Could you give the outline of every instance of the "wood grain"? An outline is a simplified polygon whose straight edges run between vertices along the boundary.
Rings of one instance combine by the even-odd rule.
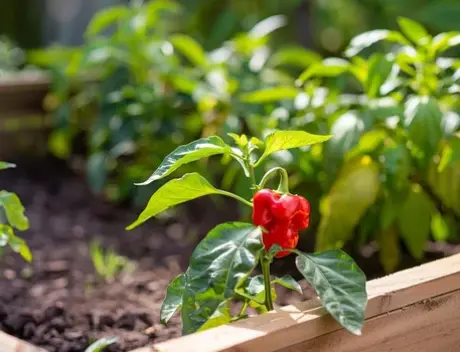
[[[437,303],[436,298],[455,293],[460,290],[460,254],[451,257],[410,269],[379,279],[368,282],[367,288],[369,296],[369,302],[366,312],[366,321],[363,337],[355,337],[344,330],[323,310],[318,300],[313,300],[281,308],[269,313],[213,329],[157,344],[153,347],[141,349],[136,352],[149,352],[153,351],[164,352],[200,352],[223,351],[276,351],[286,349],[296,345],[302,347],[305,342],[313,344],[323,336],[331,336],[336,332],[344,339],[365,341],[367,339],[373,339],[372,332],[374,321],[390,315],[399,312],[398,319],[402,320],[400,324],[408,323],[404,315],[405,311],[415,312],[412,307],[422,307],[424,301]],[[458,297],[454,296],[448,300],[457,303]],[[422,316],[423,307],[418,314]],[[453,309],[451,304],[446,309]],[[391,340],[391,335],[384,338]],[[381,351],[376,347],[374,351]],[[304,349],[292,350],[299,351]]]
[[[3,352],[46,352],[45,350],[18,339],[12,336],[6,334],[0,331],[0,351]]]

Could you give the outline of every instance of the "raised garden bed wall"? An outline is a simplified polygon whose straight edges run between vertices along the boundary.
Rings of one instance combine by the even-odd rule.
[[[366,312],[366,320],[362,336],[354,336],[346,331],[329,315],[322,309],[319,300],[312,300],[281,308],[269,313],[213,329],[171,340],[148,347],[138,349],[132,352],[213,352],[272,351],[295,352],[305,351],[314,352],[324,351],[333,352],[409,352],[460,351],[460,254],[443,259],[368,282],[369,303]],[[39,348],[0,332],[0,352],[43,352]]]
[[[136,352],[173,352],[250,351],[317,352],[321,351],[334,352],[409,352],[460,351],[460,254],[393,274],[380,279],[369,281],[367,287],[369,298],[365,323],[362,336],[354,336],[342,328],[322,309],[318,300],[313,300],[282,308],[269,313],[221,327],[161,343],[151,347],[137,350]]]
[[[40,73],[31,73],[29,74],[23,74],[9,78],[4,78],[0,79],[0,160],[6,160],[21,155],[29,156],[32,155],[40,155],[47,152],[47,136],[49,129],[49,116],[44,112],[43,103],[45,98],[50,88],[50,79],[46,74]]]

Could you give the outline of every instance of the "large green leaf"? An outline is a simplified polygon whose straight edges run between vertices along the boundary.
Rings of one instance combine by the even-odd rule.
[[[265,149],[263,154],[260,158],[257,163],[258,164],[264,159],[268,156],[276,152],[289,149],[308,146],[313,144],[325,142],[332,137],[328,135],[315,135],[302,131],[275,131],[266,137],[265,142]]]
[[[404,124],[412,141],[425,155],[425,160],[429,160],[438,150],[439,144],[443,137],[442,124],[442,114],[439,106],[434,98],[414,96],[407,100],[404,115]]]
[[[143,212],[141,213],[136,221],[127,227],[127,231],[136,227],[150,218],[176,205],[210,194],[224,194],[224,191],[214,188],[207,180],[197,173],[189,173],[178,179],[174,179],[168,182],[157,190],[152,196]]]
[[[406,244],[411,255],[417,259],[422,259],[424,252],[425,244],[429,237],[430,233],[430,216],[433,210],[433,205],[427,196],[418,185],[412,188],[406,200],[402,205],[398,215],[398,225],[403,239]]]
[[[423,26],[416,22],[408,18],[400,17],[398,20],[398,25],[400,26],[401,30],[405,36],[415,43],[420,45],[427,44],[427,43],[431,37],[427,31]]]
[[[15,164],[7,163],[9,162],[0,161],[0,170],[2,170],[10,168],[14,168],[15,166]]]
[[[376,200],[380,188],[379,171],[377,164],[371,160],[368,155],[358,160],[351,162],[345,166],[326,197],[322,200],[320,208],[321,216],[317,237],[316,249],[319,251],[341,247],[352,238],[355,228],[363,216],[369,208]]]
[[[278,87],[266,88],[256,91],[244,94],[241,97],[241,101],[248,103],[257,104],[268,103],[273,102],[277,102],[281,100],[292,100],[299,94],[299,90],[293,87],[288,86],[284,87],[279,85]]]
[[[200,139],[185,145],[180,146],[167,156],[165,158],[160,165],[150,177],[144,182],[136,184],[139,185],[146,185],[154,181],[158,180],[167,176],[183,165],[192,162],[199,160],[199,159],[219,154],[223,154],[231,152],[231,147],[226,144],[220,137],[214,136]]]
[[[355,335],[361,335],[361,331],[364,321],[364,315],[367,304],[366,279],[365,275],[349,255],[340,250],[332,250],[321,253],[313,254],[306,254],[299,251],[296,260],[296,266],[300,272],[316,291],[325,309],[344,327]]]
[[[178,34],[173,36],[170,40],[176,49],[183,55],[193,64],[199,67],[206,68],[209,64],[208,60],[204,51],[200,44],[194,39],[189,36],[181,34]]]
[[[345,54],[346,56],[350,57],[354,56],[358,54],[363,50],[380,41],[385,40],[398,43],[404,45],[411,44],[398,32],[386,30],[374,30],[360,34],[352,39],[348,48],[346,49]]]
[[[126,18],[130,14],[129,9],[125,6],[119,5],[121,6],[114,6],[100,11],[93,17],[86,30],[85,35],[88,36],[93,36],[98,34],[110,26],[115,24],[119,21]]]
[[[222,224],[211,230],[194,250],[189,267],[185,274],[185,288],[182,303],[181,313],[183,324],[183,332],[189,334],[205,327],[215,326],[230,321],[230,315],[226,308],[228,300],[234,296],[235,290],[248,276],[257,264],[258,253],[262,248],[260,229],[250,224],[236,222]],[[211,323],[207,322],[212,319]]]
[[[161,323],[167,324],[170,319],[174,314],[176,310],[180,308],[182,304],[182,297],[184,292],[185,286],[185,279],[184,274],[179,275],[169,284],[166,295],[161,308],[160,317]]]
[[[392,71],[393,66],[393,62],[385,56],[381,54],[373,54],[369,61],[368,75],[366,85],[366,89],[367,93],[370,98],[374,98],[378,96],[380,92],[380,89],[390,75]]]
[[[29,222],[27,218],[24,214],[25,210],[19,198],[16,194],[5,191],[0,191],[0,207],[3,207],[8,221],[10,225],[22,231],[29,228]]]

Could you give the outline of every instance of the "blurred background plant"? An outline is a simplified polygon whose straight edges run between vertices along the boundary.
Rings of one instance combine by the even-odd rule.
[[[423,257],[426,240],[458,241],[460,208],[459,63],[460,24],[455,20],[460,12],[460,3],[453,0],[362,1],[352,0],[271,0],[181,1],[135,1],[93,2],[89,12],[99,9],[87,26],[80,40],[64,30],[58,45],[39,50],[29,50],[25,63],[35,65],[49,71],[52,76],[52,88],[43,105],[55,116],[48,146],[53,154],[82,168],[92,189],[115,201],[130,201],[143,205],[153,190],[132,185],[146,179],[172,149],[202,136],[218,135],[229,140],[227,133],[244,133],[262,138],[275,129],[301,129],[318,134],[332,134],[334,138],[323,146],[275,154],[264,166],[270,169],[274,160],[288,169],[295,192],[305,196],[312,202],[312,226],[308,232],[316,235],[316,249],[349,246],[358,250],[364,246],[380,249],[380,259],[386,271],[395,271],[405,251],[420,261]],[[198,162],[199,172],[246,197],[247,181],[227,159]],[[25,42],[15,30],[3,30],[26,48],[49,44],[53,38],[47,30],[41,41]],[[66,0],[85,9],[90,5],[80,0]],[[40,13],[45,28],[49,28],[49,18]],[[53,2],[45,1],[49,10]]]
[[[126,274],[133,272],[135,268],[135,264],[125,257],[118,254],[112,249],[103,249],[101,245],[98,241],[93,241],[90,245],[90,253],[91,257],[94,267],[99,279],[103,280],[107,283],[113,282],[119,275]]]
[[[0,256],[7,244],[15,252],[19,253],[26,261],[30,262],[32,259],[32,255],[29,248],[24,240],[15,234],[15,230],[24,231],[29,228],[29,222],[24,213],[25,210],[19,198],[16,194],[4,190],[0,190]],[[7,162],[0,161],[0,171],[15,167],[15,165]]]

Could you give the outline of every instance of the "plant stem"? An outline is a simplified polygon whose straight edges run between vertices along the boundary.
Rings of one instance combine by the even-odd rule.
[[[238,315],[238,317],[244,316],[243,315],[245,312],[248,306],[249,301],[247,300],[245,300],[243,305],[242,306]]]
[[[280,167],[275,167],[267,172],[263,177],[259,185],[259,188],[264,188],[265,184],[271,176],[275,173],[279,173],[280,179],[280,181],[278,189],[281,193],[289,193],[289,180],[287,171],[284,168]]]
[[[247,200],[233,193],[222,190],[219,190],[218,193],[219,194],[227,196],[235,199],[248,206],[252,208],[253,206],[253,204]]]
[[[274,310],[273,301],[271,288],[270,269],[270,260],[269,260],[263,255],[261,255],[260,260],[264,280],[265,298],[265,305],[268,311]]]

